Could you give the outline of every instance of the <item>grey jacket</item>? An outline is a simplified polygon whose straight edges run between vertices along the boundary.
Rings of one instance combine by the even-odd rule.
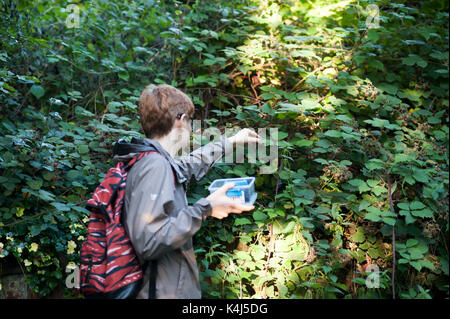
[[[224,134],[219,141],[210,143],[195,150],[186,156],[174,159],[157,141],[150,139],[144,139],[162,154],[154,153],[144,157],[132,166],[127,177],[125,197],[124,225],[141,264],[148,260],[157,260],[156,298],[187,298],[201,298],[198,270],[192,243],[192,237],[198,231],[206,217],[211,215],[211,204],[206,198],[201,198],[191,206],[188,205],[186,194],[187,185],[193,176],[198,181],[208,172],[210,168],[224,156],[233,150],[233,146]],[[139,299],[148,299],[150,268],[148,266],[143,279],[143,285],[137,297]],[[138,154],[131,154],[113,157],[116,161],[120,161],[129,159]]]

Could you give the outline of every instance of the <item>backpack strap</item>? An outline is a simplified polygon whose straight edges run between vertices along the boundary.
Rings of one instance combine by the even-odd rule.
[[[149,289],[148,292],[148,299],[156,299],[156,287],[157,267],[157,260],[148,260],[150,261],[145,261],[142,267],[143,271],[144,274],[149,266],[150,268]]]

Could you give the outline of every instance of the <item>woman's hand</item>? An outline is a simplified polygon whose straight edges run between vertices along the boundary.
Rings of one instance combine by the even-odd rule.
[[[246,143],[259,143],[263,142],[263,138],[260,136],[255,132],[248,128],[244,128],[238,132],[233,136],[229,138],[229,140],[232,144],[237,145],[242,145]]]
[[[211,202],[212,212],[211,216],[220,219],[227,217],[230,213],[234,213],[239,214],[243,211],[249,211],[254,209],[254,205],[246,205],[242,204],[231,198],[225,195],[227,191],[234,186],[234,183],[227,183],[221,187],[207,197],[205,198]]]

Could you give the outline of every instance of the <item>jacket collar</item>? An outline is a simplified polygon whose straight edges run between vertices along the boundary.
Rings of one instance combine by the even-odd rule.
[[[187,181],[187,178],[183,175],[179,166],[169,153],[165,150],[159,142],[155,140],[147,138],[141,138],[133,137],[130,143],[128,143],[121,139],[115,144],[113,152],[115,157],[113,157],[116,162],[129,160],[140,153],[140,152],[147,151],[146,147],[152,147],[162,155],[168,160],[171,166],[176,177],[178,183],[183,183]]]

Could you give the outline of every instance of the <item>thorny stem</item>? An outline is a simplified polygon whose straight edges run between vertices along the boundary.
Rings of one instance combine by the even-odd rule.
[[[265,274],[266,276],[269,266],[270,258],[272,253],[273,247],[273,222],[271,222],[270,227],[270,231],[269,238],[270,236],[269,247],[269,252],[267,257],[265,270]],[[281,161],[278,171],[276,184],[275,195],[274,201],[276,201],[276,197],[278,193],[279,177],[279,172],[282,170],[283,166],[283,161]],[[266,299],[267,297],[267,281],[265,281],[264,286],[264,297],[262,298]]]

